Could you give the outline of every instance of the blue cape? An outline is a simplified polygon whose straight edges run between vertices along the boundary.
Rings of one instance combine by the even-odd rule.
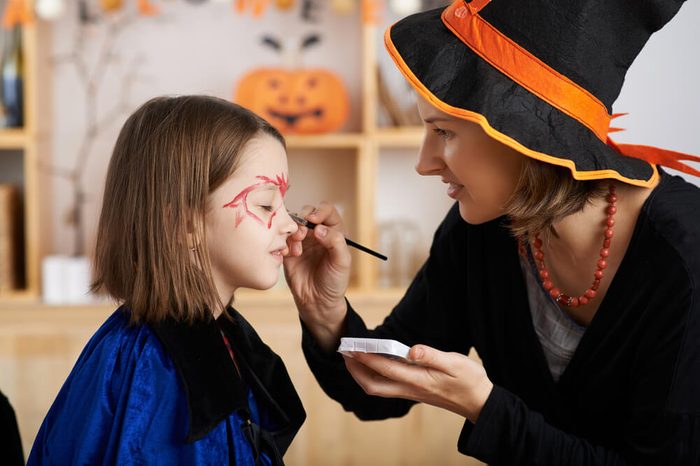
[[[262,342],[249,324],[232,307],[227,310],[229,317],[186,325],[169,320],[155,325],[130,325],[128,312],[122,308],[116,311],[93,336],[86,346],[44,420],[31,451],[28,464],[189,464],[281,464],[283,454],[305,418],[305,413],[281,360]],[[240,370],[239,376],[221,336],[222,331],[231,342]]]

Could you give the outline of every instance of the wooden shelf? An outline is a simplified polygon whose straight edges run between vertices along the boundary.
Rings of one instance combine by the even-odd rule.
[[[340,149],[356,149],[362,144],[366,142],[377,144],[382,147],[396,147],[407,148],[420,147],[424,134],[424,129],[421,127],[405,127],[403,128],[379,128],[373,133],[361,134],[363,133],[336,133],[313,135],[290,135],[286,136],[287,145],[289,149],[312,149],[317,148]]]
[[[310,149],[317,148],[340,149],[350,148],[355,149],[359,147],[363,139],[363,135],[358,133],[329,133],[331,134],[309,135],[292,135],[286,136],[287,146],[290,149]]]
[[[424,135],[424,129],[421,127],[405,127],[403,128],[379,128],[376,133],[376,141],[379,146],[384,147],[394,147],[409,148],[420,147],[422,143]]]
[[[118,305],[106,299],[80,304],[46,304],[34,294],[28,292],[18,293],[11,296],[6,295],[0,296],[0,322],[6,317],[14,313],[32,310],[37,311],[55,312],[59,317],[64,311],[77,312],[96,312],[106,316],[108,311],[116,309]],[[259,308],[263,309],[285,307],[294,309],[294,303],[290,291],[284,288],[262,291],[244,289],[236,293],[235,307],[246,308]],[[360,303],[364,305],[379,304],[387,307],[387,311],[403,296],[405,289],[400,288],[372,289],[352,288],[347,291],[347,296],[350,301]]]
[[[0,310],[6,306],[10,306],[14,305],[18,303],[37,302],[37,298],[36,293],[28,290],[15,290],[7,292],[0,293]]]
[[[27,145],[28,137],[25,130],[21,128],[13,128],[11,129],[7,128],[5,129],[0,129],[0,150],[22,149]]]

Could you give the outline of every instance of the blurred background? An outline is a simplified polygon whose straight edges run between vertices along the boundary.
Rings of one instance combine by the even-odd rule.
[[[371,325],[382,321],[426,256],[432,233],[451,204],[440,180],[420,177],[413,170],[422,136],[412,94],[383,48],[384,28],[405,15],[450,3],[432,0],[0,0],[4,23],[0,38],[0,98],[0,387],[15,408],[25,451],[29,450],[41,422],[87,339],[115,307],[86,294],[106,167],[118,132],[126,117],[150,97],[167,94],[208,94],[240,102],[264,114],[280,91],[292,89],[308,107],[274,109],[286,119],[277,123],[288,136],[291,188],[286,199],[291,211],[324,200],[336,203],[344,214],[349,236],[390,256],[388,263],[354,253],[350,300]],[[320,392],[301,355],[299,323],[283,279],[273,291],[237,295],[237,307],[285,361],[308,412],[308,419],[285,459],[292,465],[376,465],[471,464],[455,451],[462,419],[426,406],[415,407],[406,419],[361,423]],[[688,2],[666,28],[654,35],[629,72],[613,111],[630,113],[615,124],[628,130],[615,134],[616,141],[652,145],[700,155],[699,45],[695,26],[700,18],[700,4]],[[322,109],[323,117],[310,119],[306,108]]]

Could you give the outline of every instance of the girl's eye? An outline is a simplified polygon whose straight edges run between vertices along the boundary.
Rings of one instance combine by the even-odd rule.
[[[274,210],[272,206],[270,205],[261,205],[260,208],[268,212],[272,212]]]

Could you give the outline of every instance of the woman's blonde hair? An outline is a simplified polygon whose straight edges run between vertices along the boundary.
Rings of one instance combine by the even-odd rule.
[[[167,317],[189,322],[205,317],[222,304],[213,281],[203,228],[208,196],[236,171],[243,148],[251,139],[262,134],[270,135],[284,145],[284,137],[266,121],[243,107],[221,99],[205,96],[157,97],[145,103],[128,118],[117,139],[107,173],[103,203],[98,229],[95,259],[95,278],[91,288],[95,292],[105,292],[129,308],[132,322],[157,322]]]
[[[509,227],[514,236],[521,238],[538,233],[547,233],[556,221],[582,210],[587,203],[604,194],[603,183],[596,181],[582,181],[574,179],[568,169],[545,163],[525,157],[521,174],[513,195],[507,204],[505,210],[510,219]]]

